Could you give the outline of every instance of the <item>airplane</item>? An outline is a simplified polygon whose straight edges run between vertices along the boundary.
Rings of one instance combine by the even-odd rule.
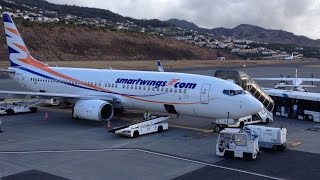
[[[286,57],[283,59],[288,60],[292,61],[294,57],[293,53],[292,52],[291,56]]]
[[[115,112],[121,113],[125,108],[164,113],[209,118],[227,118],[236,119],[259,112],[264,107],[259,101],[249,94],[246,94],[244,90],[239,86],[224,80],[208,76],[182,73],[145,71],[98,69],[57,67],[51,67],[35,59],[28,50],[9,13],[4,11],[3,18],[6,38],[9,54],[10,68],[1,70],[5,72],[20,85],[31,91],[0,91],[0,94],[15,95],[34,96],[45,99],[54,98],[73,104],[72,113],[72,118],[108,122],[113,117]]]
[[[298,71],[296,68],[295,77],[293,78],[288,77],[274,78],[253,78],[256,80],[260,80],[275,81],[279,81],[279,82],[275,84],[275,89],[279,89],[292,88],[291,90],[297,91],[301,91],[305,92],[309,91],[305,88],[309,88],[316,87],[313,83],[316,82],[320,82],[320,79],[316,78],[298,78]],[[302,83],[304,82],[312,82],[312,83],[312,85],[307,85]],[[292,81],[292,84],[288,84],[287,80],[288,81]]]
[[[160,60],[157,60],[158,73],[159,72],[164,72],[164,69],[162,65]]]
[[[294,56],[292,52],[291,56],[287,55],[280,55],[264,56],[259,58],[264,59],[268,59],[272,60],[276,59],[281,60],[291,60],[291,61],[298,58],[301,58],[301,55],[298,55]]]

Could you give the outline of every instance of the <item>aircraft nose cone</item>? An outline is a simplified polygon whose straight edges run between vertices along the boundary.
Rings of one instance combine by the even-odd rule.
[[[263,105],[260,101],[255,98],[251,96],[250,95],[249,101],[247,103],[247,108],[250,113],[251,111],[251,114],[255,114],[262,110],[263,109]]]

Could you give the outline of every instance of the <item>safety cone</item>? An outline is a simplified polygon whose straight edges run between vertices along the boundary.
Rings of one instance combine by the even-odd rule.
[[[113,127],[111,125],[111,122],[109,120],[107,123],[107,127],[109,128]]]

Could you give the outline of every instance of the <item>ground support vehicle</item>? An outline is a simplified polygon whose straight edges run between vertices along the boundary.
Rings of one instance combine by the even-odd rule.
[[[111,132],[112,132],[118,135],[123,136],[131,137],[135,138],[141,135],[157,132],[160,133],[168,129],[168,123],[165,121],[171,118],[170,116],[157,117],[153,116],[152,119],[150,119],[138,122],[132,124],[119,127],[118,127],[108,131]]]
[[[223,156],[227,158],[231,158],[235,157],[242,158],[249,160],[256,159],[259,152],[258,141],[258,136],[254,131],[248,130],[244,130],[237,128],[226,128],[221,131],[220,131],[218,139],[216,145],[216,155],[221,156]]]
[[[278,128],[270,127],[255,125],[248,125],[244,127],[244,130],[249,130],[253,131],[259,136],[259,140],[258,145],[259,143],[259,148],[273,149],[279,151],[284,151],[287,147],[287,129],[285,128]]]

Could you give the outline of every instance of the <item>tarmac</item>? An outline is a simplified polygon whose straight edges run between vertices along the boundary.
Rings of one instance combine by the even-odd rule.
[[[71,110],[53,107],[43,107],[36,113],[19,114],[11,116],[0,116],[3,131],[0,135],[0,179],[146,179],[272,179],[320,179],[320,146],[319,142],[320,124],[316,123],[275,116],[275,122],[268,125],[275,127],[284,127],[288,129],[288,150],[281,152],[263,151],[256,161],[247,161],[240,159],[225,159],[215,155],[215,145],[217,138],[217,134],[212,132],[211,119],[198,118],[185,116],[173,117],[169,122],[169,130],[162,133],[150,134],[133,139],[118,136],[107,131],[106,125],[100,122],[71,119]],[[279,74],[294,76],[296,66],[279,67],[270,65],[271,66],[256,66],[245,68],[235,68],[243,70],[252,77],[279,77]],[[113,127],[124,125],[143,117],[142,113],[138,111],[129,111],[111,120]],[[298,77],[311,77],[311,72],[316,77],[320,77],[319,67],[305,67],[301,64],[298,68]],[[23,90],[14,81],[7,78],[0,78],[0,90]],[[211,67],[206,69],[185,69],[179,71],[213,76],[216,69]],[[266,82],[260,82],[262,87],[272,87],[274,83]],[[309,91],[320,92],[318,87]],[[45,119],[45,113],[48,113],[48,120]]]

